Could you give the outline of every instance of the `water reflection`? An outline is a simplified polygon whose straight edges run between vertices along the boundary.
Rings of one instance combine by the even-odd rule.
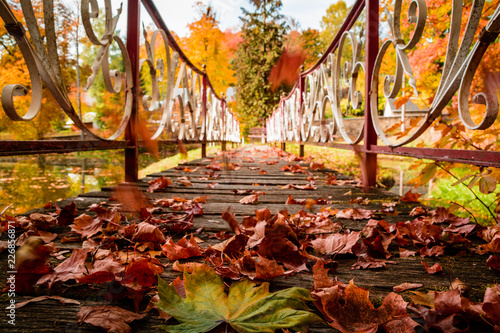
[[[76,196],[83,193],[98,190],[103,186],[119,184],[124,178],[122,153],[115,151],[103,152],[62,154],[0,158],[0,211],[8,205],[12,204],[6,213],[12,215],[26,212],[31,209],[44,206],[48,202]]]

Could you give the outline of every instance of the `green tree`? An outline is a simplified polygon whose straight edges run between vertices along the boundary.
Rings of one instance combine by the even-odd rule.
[[[243,25],[241,32],[242,41],[239,45],[233,64],[237,80],[236,86],[237,90],[237,110],[243,123],[248,127],[263,125],[265,120],[272,112],[279,101],[282,89],[272,92],[270,88],[269,75],[273,65],[277,62],[282,50],[284,38],[288,28],[283,15],[278,12],[282,6],[282,2],[278,0],[252,0],[251,2],[255,8],[255,12],[250,12],[242,8],[243,14],[241,18]]]
[[[348,7],[344,0],[340,0],[335,3],[329,6],[325,14],[322,18],[320,24],[322,30],[319,32],[319,37],[324,49],[328,47],[334,37],[339,30],[351,8],[350,6]]]

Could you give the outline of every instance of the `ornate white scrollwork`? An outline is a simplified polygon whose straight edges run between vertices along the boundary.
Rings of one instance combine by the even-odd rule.
[[[125,76],[126,84],[124,113],[121,121],[115,133],[110,136],[108,140],[114,140],[121,136],[125,129],[129,121],[131,115],[133,99],[132,91],[133,83],[131,62],[125,45],[121,38],[114,34],[118,20],[122,10],[121,5],[116,14],[117,15],[113,16],[111,4],[111,0],[105,0],[105,30],[102,36],[98,38],[95,33],[92,26],[91,19],[98,18],[99,12],[98,4],[96,0],[82,0],[81,4],[82,22],[89,40],[95,45],[100,46],[92,67],[92,74],[88,77],[86,89],[90,89],[101,67],[106,90],[111,93],[118,93],[121,91],[122,79],[122,74],[117,70],[110,70],[109,63],[109,50],[114,40],[117,43],[121,52],[125,69]]]
[[[88,130],[79,118],[72,105],[61,78],[56,73],[56,69],[48,64],[57,61],[57,48],[53,49],[56,37],[54,31],[50,32],[47,31],[47,38],[49,50],[47,51],[41,41],[38,24],[36,20],[31,2],[27,0],[22,0],[21,3],[30,34],[32,38],[38,41],[34,46],[28,38],[22,24],[18,21],[6,0],[0,0],[0,16],[4,21],[6,29],[15,39],[25,60],[30,75],[32,95],[30,105],[27,111],[22,117],[16,109],[14,101],[14,96],[25,96],[29,89],[19,84],[10,84],[5,86],[2,90],[1,102],[5,112],[9,118],[15,121],[27,121],[36,117],[40,111],[42,99],[42,81],[66,114],[72,119],[76,126],[80,128],[88,135],[93,138],[99,138]],[[44,17],[45,23],[49,22],[53,22],[53,12],[47,10]],[[51,3],[45,4],[52,9]]]
[[[484,5],[484,0],[474,0],[471,9],[462,39],[459,43],[462,15],[462,1],[453,0],[448,45],[440,83],[433,101],[424,120],[407,135],[396,141],[389,139],[383,130],[378,117],[377,108],[378,102],[376,93],[370,97],[373,124],[379,138],[388,146],[400,146],[411,142],[420,136],[433,122],[437,118],[456,92],[460,88],[458,96],[460,118],[466,127],[473,130],[489,128],[494,122],[498,113],[498,101],[495,96],[481,93],[473,97],[473,101],[482,104],[486,104],[486,111],[482,121],[478,124],[474,123],[470,115],[468,107],[470,86],[475,72],[486,50],[499,34],[500,18],[500,6],[498,7],[478,40],[472,45]],[[420,39],[425,26],[427,7],[424,0],[412,0],[408,10],[408,16],[410,23],[415,23],[415,29],[409,42],[405,44],[402,39],[400,30],[401,0],[397,0],[395,4],[394,17],[386,10],[387,15],[392,34],[392,38],[383,43],[377,57],[371,87],[372,91],[378,91],[378,79],[383,58],[391,44],[395,47],[397,60],[396,74],[393,78],[387,76],[384,85],[384,97],[393,98],[400,92],[403,73],[409,77],[408,82],[417,95],[416,84],[408,59],[406,51],[415,46]]]

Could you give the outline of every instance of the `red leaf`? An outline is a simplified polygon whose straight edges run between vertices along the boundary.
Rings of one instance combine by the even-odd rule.
[[[157,275],[162,273],[164,269],[159,262],[155,259],[146,258],[142,258],[138,260],[132,260],[131,264],[127,268],[122,283],[128,284],[129,283],[135,281],[139,284],[144,287],[151,286],[157,282]]]
[[[180,239],[176,245],[171,238],[162,246],[162,253],[166,256],[172,261],[180,259],[185,259],[196,256],[201,256],[201,252],[199,247],[195,239],[191,236],[189,241],[186,240],[187,235]]]
[[[399,199],[400,202],[419,202],[419,200],[418,200],[422,195],[423,194],[413,193],[410,189],[404,196]]]
[[[122,184],[114,188],[113,194],[120,203],[124,210],[129,210],[133,212],[141,212],[141,208],[147,208],[152,207],[152,205],[148,198],[144,195],[142,191],[134,184]]]
[[[303,63],[305,59],[305,55],[303,50],[299,49],[291,51],[286,46],[282,52],[277,62],[271,70],[269,78],[270,83],[271,87],[271,91],[276,91],[279,87],[283,83],[290,87],[297,80],[299,73],[300,67]]]

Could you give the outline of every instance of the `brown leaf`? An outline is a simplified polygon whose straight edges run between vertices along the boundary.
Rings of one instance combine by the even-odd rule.
[[[386,260],[373,258],[367,255],[358,258],[358,261],[354,264],[352,265],[351,269],[371,269],[386,268],[386,264],[397,264],[397,262],[395,261]]]
[[[76,203],[74,200],[72,203],[68,205],[61,209],[56,205],[56,211],[58,215],[57,220],[58,224],[63,226],[67,226],[73,223],[75,216],[77,212]]]
[[[239,201],[242,204],[253,204],[258,202],[258,194],[254,194],[247,196],[243,198]]]
[[[54,270],[54,272],[43,276],[43,277],[38,280],[37,284],[42,284],[49,283],[49,289],[55,281],[60,281],[64,282],[71,279],[75,279],[80,276],[87,271],[84,264],[89,250],[87,249],[74,249],[70,258],[67,259],[57,266]]]
[[[444,248],[441,246],[436,245],[430,249],[426,246],[420,249],[419,252],[420,256],[423,257],[429,257],[436,256],[436,257],[444,254]]]
[[[427,263],[425,261],[421,261],[421,262],[425,269],[428,274],[435,274],[442,271],[442,268],[440,264],[439,263],[435,263],[433,266],[429,267]]]
[[[419,283],[403,283],[399,285],[393,287],[393,291],[396,292],[402,292],[411,289],[415,289],[419,288],[423,286],[423,284]]]
[[[94,218],[86,214],[83,214],[74,219],[74,224],[70,225],[72,231],[77,233],[81,235],[82,239],[85,237],[89,238],[102,230],[103,221],[99,218]]]
[[[150,185],[148,189],[147,188],[147,192],[152,193],[157,190],[159,190],[169,186],[172,182],[170,179],[163,177],[165,176],[160,176],[162,177],[155,179],[148,182]]]
[[[145,317],[147,314],[138,314],[121,308],[116,306],[83,306],[76,315],[79,324],[86,323],[105,329],[108,332],[127,333],[131,333],[132,331],[131,327],[127,324],[135,320],[139,320]]]
[[[30,303],[37,302],[48,299],[56,300],[63,304],[75,304],[80,305],[80,302],[76,300],[62,297],[58,296],[39,296],[22,302],[16,303],[15,308],[17,309],[22,307]]]
[[[312,293],[315,305],[325,316],[330,325],[336,329],[344,333],[359,332],[369,332],[373,333],[377,332],[379,326],[383,326],[387,331],[413,332],[413,328],[417,325],[406,313],[406,302],[398,295],[394,293],[390,293],[384,300],[382,306],[376,309],[370,301],[368,290],[355,286],[352,280],[345,289],[338,285],[318,291]]]
[[[310,170],[314,171],[319,170],[321,170],[325,168],[325,167],[324,163],[320,163],[318,162],[312,161],[309,166]]]
[[[132,241],[139,242],[148,242],[159,243],[163,244],[166,240],[164,235],[158,227],[146,222],[142,222],[137,225],[136,230],[132,238]]]
[[[234,214],[230,212],[230,207],[228,207],[227,211],[222,214],[222,218],[227,222],[228,222],[229,226],[233,231],[237,235],[241,233],[243,231],[239,223],[236,219]]]
[[[413,251],[405,249],[400,247],[399,249],[400,253],[400,258],[407,259],[411,256],[415,256],[416,252],[417,251]]]
[[[314,289],[327,288],[333,287],[334,283],[332,279],[328,277],[329,268],[324,268],[325,262],[322,260],[318,260],[312,269],[313,269]]]
[[[356,244],[359,239],[361,231],[353,232],[347,232],[342,233],[338,233],[332,234],[327,236],[319,237],[311,241],[311,245],[316,249],[323,253],[334,254],[339,254],[352,253],[352,247]]]
[[[270,260],[263,257],[259,255],[257,260],[255,260],[255,264],[256,274],[255,278],[261,280],[267,279],[271,279],[285,274],[283,267],[278,264],[275,260]]]
[[[491,255],[488,259],[486,263],[489,268],[500,272],[500,257],[493,255]]]

